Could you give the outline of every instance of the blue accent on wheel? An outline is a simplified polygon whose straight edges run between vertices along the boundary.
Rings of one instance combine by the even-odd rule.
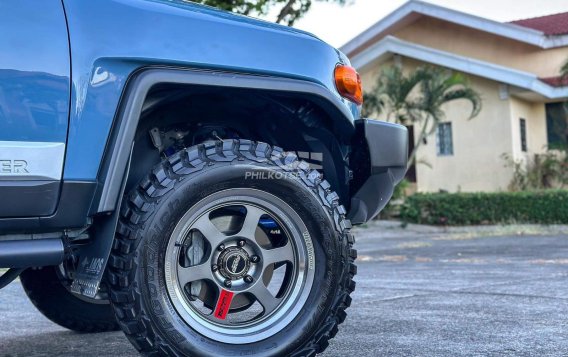
[[[261,218],[259,222],[259,224],[262,228],[269,229],[273,229],[278,227],[277,223],[271,218]]]

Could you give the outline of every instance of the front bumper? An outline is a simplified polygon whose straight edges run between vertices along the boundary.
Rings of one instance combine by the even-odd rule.
[[[385,207],[392,195],[394,188],[404,177],[407,169],[408,153],[408,134],[405,126],[374,120],[360,119],[355,121],[356,131],[352,143],[352,154],[350,160],[353,173],[353,178],[351,186],[351,203],[348,217],[354,225],[364,223],[373,218]]]

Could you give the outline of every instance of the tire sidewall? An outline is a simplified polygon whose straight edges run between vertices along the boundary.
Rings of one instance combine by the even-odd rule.
[[[153,215],[146,223],[141,233],[136,260],[137,271],[135,279],[140,291],[142,309],[147,315],[149,322],[157,334],[182,355],[252,355],[273,356],[290,354],[309,340],[328,314],[337,291],[337,282],[340,278],[337,266],[341,264],[336,232],[327,212],[313,192],[301,180],[289,175],[277,175],[279,179],[245,179],[245,173],[253,171],[263,173],[259,177],[269,177],[271,173],[283,173],[277,168],[254,163],[220,164],[206,168],[197,174],[188,176],[179,182],[157,202]],[[179,316],[168,295],[164,270],[166,248],[174,228],[185,213],[202,199],[215,192],[233,188],[251,188],[267,192],[281,199],[297,212],[308,229],[314,249],[315,261],[315,272],[312,290],[302,309],[290,324],[281,331],[264,340],[242,345],[226,344],[206,338],[193,329]]]

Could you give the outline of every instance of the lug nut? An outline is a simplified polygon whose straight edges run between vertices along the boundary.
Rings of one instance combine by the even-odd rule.
[[[231,280],[228,279],[224,281],[224,283],[225,287],[229,288],[233,285],[232,284]]]
[[[253,277],[249,275],[248,275],[244,277],[245,282],[250,284],[251,283],[254,281]]]
[[[217,249],[219,250],[217,251],[223,251],[225,249],[225,245],[224,244],[220,244]]]
[[[259,256],[255,255],[254,254],[251,258],[251,262],[254,263],[258,263],[260,260]]]
[[[212,271],[215,272],[218,270],[218,266],[217,264],[213,264],[212,267]]]
[[[239,240],[238,242],[238,246],[241,247],[245,246],[246,243],[245,240]]]

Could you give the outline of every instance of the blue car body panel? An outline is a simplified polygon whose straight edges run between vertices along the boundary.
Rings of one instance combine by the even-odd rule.
[[[227,93],[245,91],[261,97],[269,93],[301,104],[287,111],[284,99],[278,108],[306,129],[304,136],[330,154],[323,171],[333,185],[335,178],[337,196],[350,210],[344,214],[354,223],[362,223],[371,219],[383,208],[406,169],[408,138],[405,127],[360,119],[360,106],[339,95],[334,82],[334,70],[338,64],[350,64],[344,54],[312,35],[298,30],[229,13],[181,0],[0,0],[0,198],[0,231],[4,235],[45,233],[47,237],[82,238],[88,228],[90,243],[81,245],[76,252],[81,269],[73,282],[73,290],[94,298],[104,271],[118,223],[120,203],[133,169],[147,169],[140,163],[153,164],[147,150],[136,156],[137,165],[131,165],[135,152],[136,133],[144,134],[139,124],[152,89],[163,85],[216,87],[214,91],[230,88]],[[44,264],[60,264],[64,255],[62,242],[57,243],[58,258]],[[263,220],[262,228],[276,228],[273,220]],[[290,126],[286,139],[295,139],[294,124]],[[150,148],[157,158],[161,154]],[[36,265],[31,259],[27,264]]]
[[[3,202],[0,206],[0,217],[46,216],[53,213],[56,208],[60,189],[67,136],[70,100],[70,58],[68,34],[63,7],[59,0],[34,1],[30,0],[6,0],[0,2],[0,102],[0,194]]]
[[[65,142],[67,133],[70,85],[70,67],[69,48],[65,18],[61,3],[56,0],[50,0],[38,2],[27,0],[9,0],[0,2],[0,23],[3,29],[0,34],[0,141]]]
[[[216,70],[305,80],[325,87],[347,107],[351,116],[344,119],[352,122],[359,117],[359,108],[354,104],[340,97],[333,84],[333,70],[338,63],[346,63],[347,59],[338,51],[312,35],[293,29],[228,13],[182,1],[150,0],[112,0],[98,1],[64,0],[70,34],[72,65],[72,89],[70,124],[64,175],[65,180],[91,181],[95,180],[120,99],[129,78],[139,69],[154,66]]]
[[[121,142],[117,152],[117,135],[124,134],[122,138],[131,138],[133,127],[123,132],[124,106],[132,96],[130,90],[139,79],[157,69],[178,72],[201,78],[200,84],[294,93],[300,96],[313,97],[335,123],[346,143],[355,132],[361,108],[338,94],[334,81],[334,69],[339,64],[349,64],[348,59],[339,51],[309,33],[181,0],[105,0],[95,1],[73,0],[6,0],[0,3],[0,25],[9,31],[0,31],[0,196],[23,198],[17,202],[0,204],[0,229],[15,231],[29,227],[47,230],[67,225],[83,225],[85,217],[115,207],[128,156],[120,151],[128,149],[132,142]],[[81,208],[74,211],[62,203],[81,197]],[[198,74],[208,73],[211,77],[204,79]]]

